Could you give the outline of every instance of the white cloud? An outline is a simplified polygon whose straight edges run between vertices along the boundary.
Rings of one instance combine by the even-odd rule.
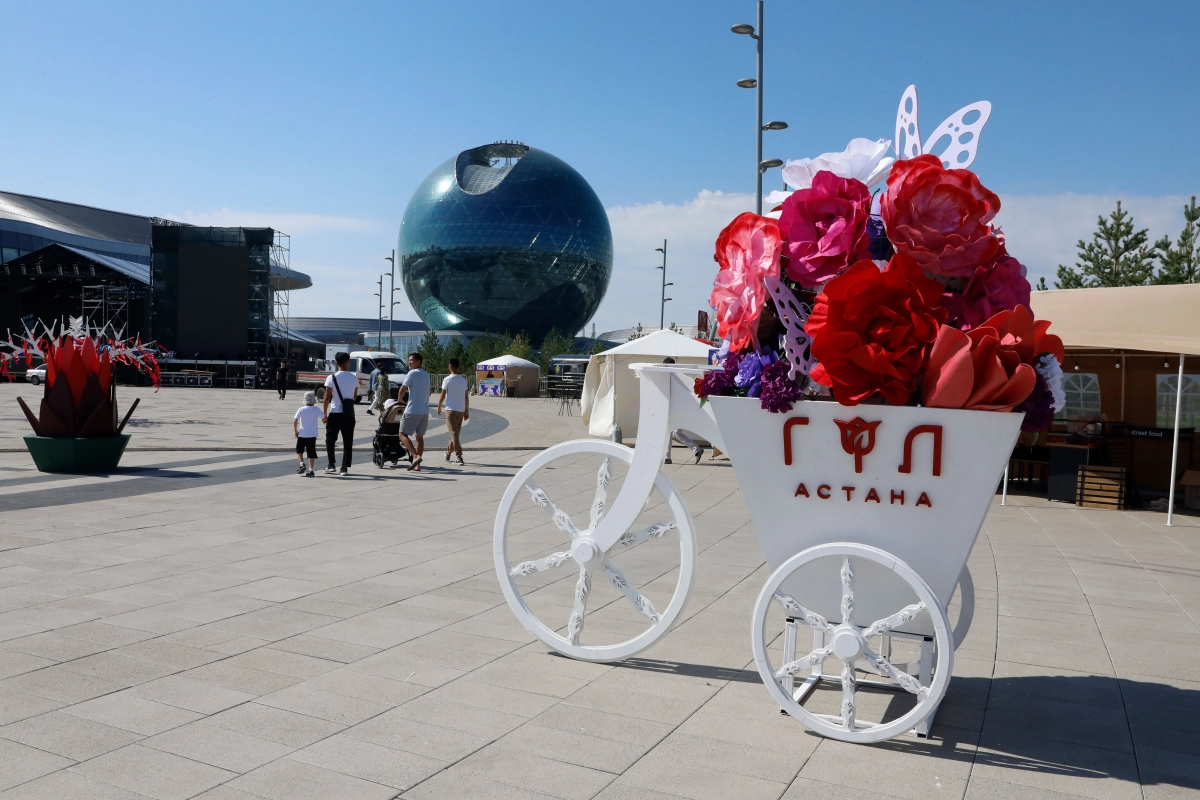
[[[373,231],[379,226],[375,221],[334,215],[238,211],[222,208],[214,211],[194,212],[189,210],[170,219],[195,225],[222,227],[270,227],[293,236],[323,231]]]
[[[708,298],[716,268],[713,258],[715,240],[720,231],[739,213],[753,209],[753,195],[704,190],[693,199],[681,204],[651,203],[607,209],[614,240],[614,269],[607,295],[593,320],[598,332],[637,325],[658,326],[662,272],[654,268],[661,263],[661,255],[654,250],[661,246],[664,238],[668,240],[667,279],[676,285],[667,287],[667,296],[674,299],[666,305],[666,323],[676,322],[681,325],[695,325],[697,311],[709,309]]]
[[[1064,193],[1055,195],[1010,195],[1001,197],[1002,207],[996,221],[1004,230],[1008,250],[1028,268],[1030,282],[1036,284],[1038,278],[1044,276],[1052,288],[1058,264],[1075,265],[1077,251],[1076,244],[1080,239],[1089,241],[1097,226],[1097,217],[1110,215],[1119,199],[1132,216],[1137,229],[1148,228],[1151,242],[1165,235],[1176,238],[1184,223],[1182,208],[1189,199],[1182,196],[1156,196],[1104,195]]]

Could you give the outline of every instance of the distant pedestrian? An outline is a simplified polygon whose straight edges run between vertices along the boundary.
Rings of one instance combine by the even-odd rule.
[[[469,419],[468,383],[465,377],[459,374],[460,362],[458,358],[451,358],[448,363],[450,374],[443,380],[437,412],[441,417],[444,405],[450,438],[445,455],[445,461],[450,461],[453,453],[457,465],[464,465],[460,437],[462,424]]]
[[[288,379],[288,371],[286,363],[281,361],[276,371],[275,377],[279,399],[283,400],[286,394]]]
[[[296,438],[296,451],[299,461],[298,474],[303,474],[307,477],[314,477],[315,463],[317,457],[316,444],[316,439],[318,432],[318,422],[324,422],[327,418],[321,409],[316,407],[316,396],[314,392],[310,391],[304,394],[304,405],[299,408],[294,417],[294,431]],[[305,453],[308,458],[308,465],[305,469]]]
[[[377,388],[379,376],[382,374],[382,371],[377,365],[370,374],[369,379],[369,387],[370,397],[372,401],[371,406],[368,407],[367,414],[371,415],[375,414],[373,410],[378,403],[378,393]]]
[[[398,393],[398,402],[404,402],[406,394],[408,398],[406,407],[401,419],[400,438],[405,446],[414,457],[408,471],[420,471],[424,447],[424,436],[427,429],[429,416],[430,376],[422,369],[423,357],[419,352],[412,352],[408,358],[409,372],[406,373]],[[413,441],[410,437],[415,437],[415,446]]]
[[[344,448],[340,475],[347,475],[352,462],[353,435],[355,426],[354,405],[357,400],[358,382],[357,375],[349,371],[350,357],[348,352],[338,352],[335,356],[337,371],[326,378],[325,385],[326,389],[324,399],[323,410],[327,419],[326,442],[328,465],[325,472],[329,474],[337,473],[335,462],[336,442],[340,432]]]

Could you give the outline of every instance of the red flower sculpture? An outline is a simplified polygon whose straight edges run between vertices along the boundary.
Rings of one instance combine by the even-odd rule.
[[[721,265],[710,297],[710,304],[716,311],[719,335],[729,340],[730,352],[739,352],[750,346],[757,348],[757,322],[769,296],[763,279],[769,275],[778,276],[781,246],[778,223],[773,219],[746,212],[735,218],[718,236],[714,258]]]
[[[1020,306],[1030,307],[1031,287],[1025,276],[1025,269],[1014,257],[1004,255],[991,264],[977,268],[962,294],[959,315],[961,330],[967,331],[979,326],[1001,311],[1013,310]]]
[[[845,273],[829,282],[818,299],[806,325],[806,332],[813,337],[812,354],[820,363],[809,374],[816,382],[833,387],[835,398],[844,405],[855,405],[878,393],[891,404],[905,404],[915,391],[925,352],[946,317],[946,310],[938,307],[943,286],[925,276],[913,260],[897,253],[883,272],[868,260],[856,262]]]
[[[870,214],[871,196],[866,186],[854,178],[843,178],[824,170],[817,173],[810,188],[796,190],[784,201],[779,226],[786,241],[785,252],[789,259],[787,277],[810,289],[831,280],[856,261],[869,257],[867,222]]]
[[[989,264],[1004,252],[1003,241],[988,224],[1000,209],[999,197],[983,187],[974,173],[965,169],[945,169],[937,155],[925,155],[895,162],[887,181],[887,190],[881,201],[882,214],[888,237],[897,252],[909,255],[927,273],[941,276],[971,278],[977,266]]]
[[[1033,389],[1036,381],[1035,360],[1043,353],[1053,354],[1061,363],[1064,348],[1059,337],[1047,333],[1049,321],[1035,322],[1027,307],[1022,305],[1013,310],[1002,311],[967,333],[945,326],[940,329],[930,355],[922,386],[925,406],[1008,412],[1025,400]]]

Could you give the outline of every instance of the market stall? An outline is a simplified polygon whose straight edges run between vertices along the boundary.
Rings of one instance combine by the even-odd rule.
[[[639,409],[639,391],[637,377],[629,367],[631,363],[646,362],[661,363],[669,357],[679,364],[707,364],[714,349],[708,344],[668,330],[660,330],[590,357],[585,376],[581,406],[583,420],[591,436],[612,437],[615,426],[619,426],[623,438],[637,437]]]
[[[537,364],[513,355],[505,355],[476,364],[478,394],[485,395],[515,397],[537,397],[539,392],[540,369]]]

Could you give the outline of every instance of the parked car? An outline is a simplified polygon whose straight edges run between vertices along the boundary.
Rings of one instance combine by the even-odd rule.
[[[26,371],[25,376],[29,383],[36,386],[46,381],[46,366],[43,364],[31,368]]]
[[[388,373],[391,397],[396,398],[399,385],[407,371],[407,367],[401,367],[395,354],[383,351],[354,351],[350,353],[351,359],[350,371],[356,373],[359,384],[359,402],[373,402],[375,393],[370,390],[370,374],[377,367]],[[318,369],[310,371],[304,370],[296,372],[296,382],[300,388],[315,390],[318,399],[323,401],[325,392],[324,383],[329,374],[336,368],[332,360],[317,362]]]

